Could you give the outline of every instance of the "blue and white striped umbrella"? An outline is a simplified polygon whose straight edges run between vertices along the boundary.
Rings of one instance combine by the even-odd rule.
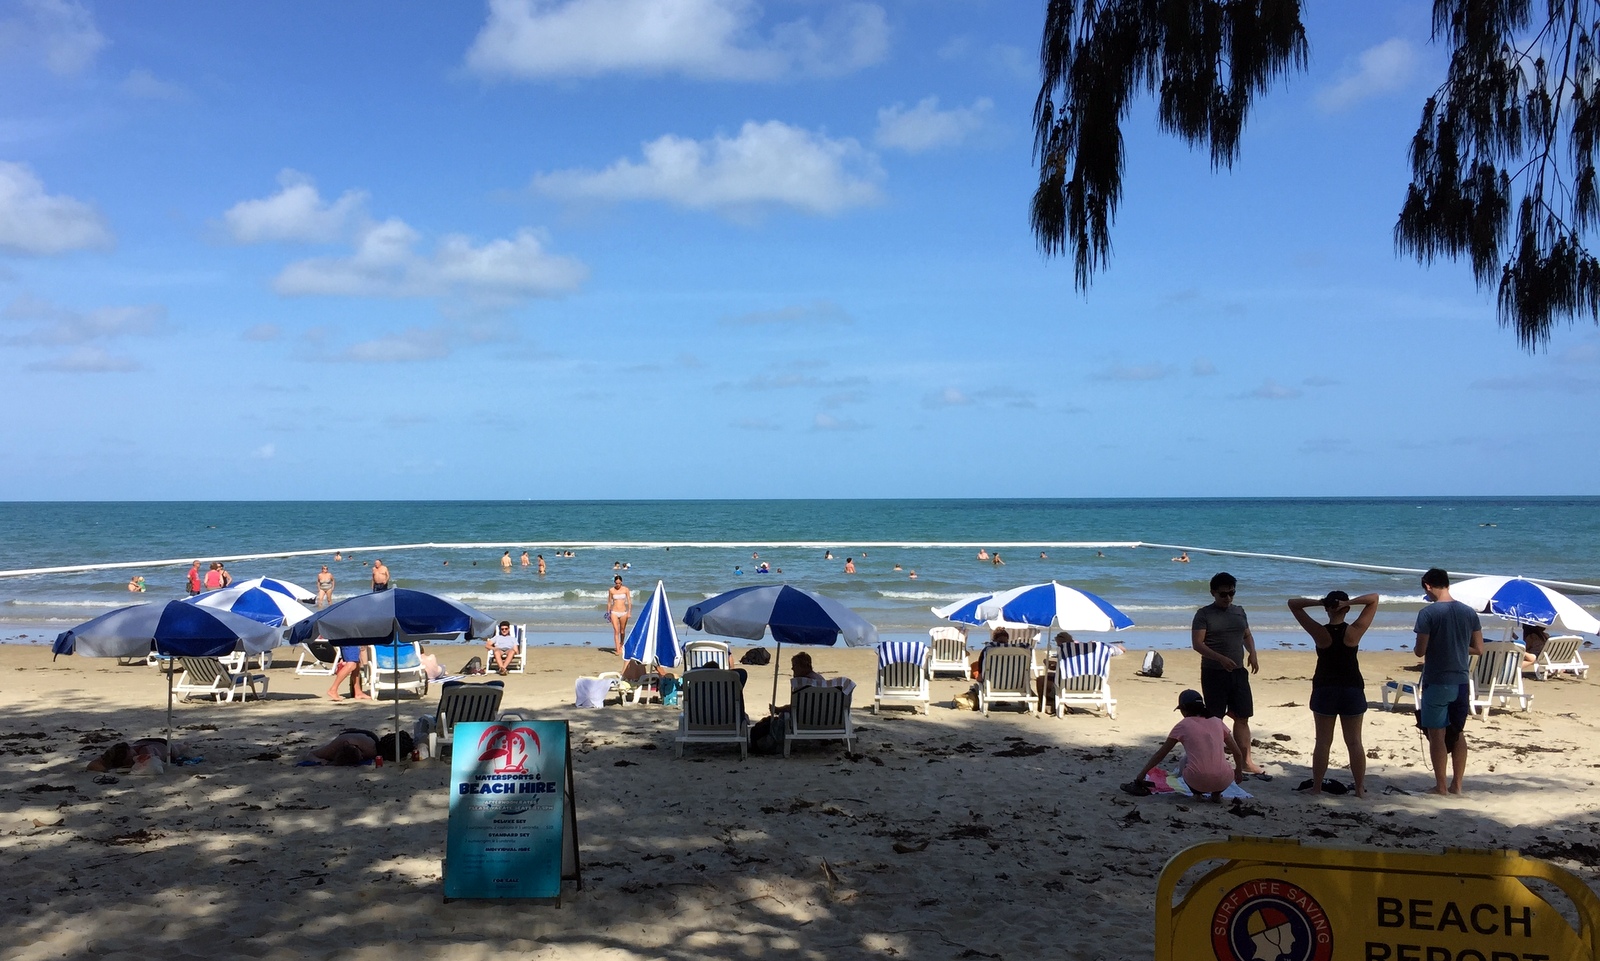
[[[991,593],[981,593],[965,597],[948,605],[931,609],[933,614],[942,619],[961,624],[976,625],[985,623],[985,619],[979,617],[977,612],[980,605],[991,600],[995,596]]]
[[[279,644],[280,632],[258,621],[223,610],[205,608],[175,600],[170,602],[138,604],[106,613],[58,635],[53,647],[53,653],[97,657],[145,657],[153,647],[158,653],[175,657],[218,657],[233,653],[241,645],[247,653],[259,653],[270,650]]]
[[[278,578],[258,577],[232,583],[228,589],[254,587],[286,596],[302,604],[311,603],[315,601],[315,594],[296,584]]]
[[[648,668],[674,667],[680,662],[681,648],[672,620],[664,583],[659,581],[641,615],[635,622],[624,645],[623,653],[625,658],[639,661]]]
[[[201,594],[184,601],[197,606],[234,612],[272,627],[289,627],[310,616],[313,612],[287,594],[246,583],[242,583]]]
[[[1000,593],[977,605],[977,616],[984,621],[998,620],[1010,623],[1067,631],[1119,631],[1133,626],[1133,620],[1097,595],[1053,582],[1024,586]]]
[[[1451,597],[1466,604],[1475,610],[1525,624],[1535,623],[1554,627],[1560,630],[1600,634],[1600,621],[1569,598],[1556,591],[1520,577],[1491,576],[1466,579],[1450,586]]]

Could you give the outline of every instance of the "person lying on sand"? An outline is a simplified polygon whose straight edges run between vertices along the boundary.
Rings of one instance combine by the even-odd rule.
[[[379,737],[372,732],[358,729],[346,729],[326,744],[308,751],[300,764],[304,766],[316,765],[335,766],[359,766],[377,757],[379,750]]]
[[[165,738],[143,738],[130,742],[120,741],[113,744],[103,753],[89,762],[85,770],[93,772],[130,769],[140,762],[149,759],[167,761],[167,742]],[[183,746],[175,743],[170,761],[181,762],[184,756]]]

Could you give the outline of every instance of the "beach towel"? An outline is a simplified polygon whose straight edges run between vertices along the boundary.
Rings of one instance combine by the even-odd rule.
[[[1152,795],[1178,795],[1193,797],[1195,792],[1187,786],[1181,777],[1160,768],[1156,768],[1147,773],[1145,781],[1150,787]],[[1230,785],[1223,791],[1221,797],[1229,799],[1248,799],[1253,797],[1236,783]]]
[[[1104,676],[1108,672],[1112,649],[1107,645],[1097,642],[1078,642],[1061,645],[1060,677]]]
[[[583,708],[598,708],[602,707],[607,694],[612,690],[613,684],[610,680],[590,677],[581,677],[576,680],[575,689],[575,696],[576,706]]]
[[[819,681],[812,678],[791,678],[791,693],[805,686],[812,686],[835,687],[844,689],[847,694],[852,694],[856,686],[855,682],[847,677],[840,676]]]
[[[877,646],[878,658],[878,666],[882,668],[894,664],[906,663],[913,664],[924,664],[927,659],[929,647],[926,643],[911,641],[884,641]]]

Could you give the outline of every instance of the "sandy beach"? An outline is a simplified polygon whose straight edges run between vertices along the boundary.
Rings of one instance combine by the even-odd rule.
[[[836,745],[800,746],[793,757],[739,757],[735,749],[693,745],[683,761],[673,757],[674,707],[572,708],[574,678],[616,666],[607,652],[569,648],[538,651],[527,674],[509,677],[504,707],[572,722],[584,890],[567,889],[562,907],[442,900],[440,876],[448,803],[444,762],[316,770],[293,766],[301,753],[348,725],[386,730],[392,705],[325,701],[326,678],[297,676],[281,656],[263,703],[179,705],[174,722],[203,763],[102,784],[83,767],[108,741],[161,733],[165,682],[156,671],[14,645],[0,647],[0,859],[9,873],[0,959],[257,957],[486,958],[510,951],[540,959],[1149,957],[1156,878],[1168,857],[1191,844],[1238,834],[1434,851],[1448,847],[1511,848],[1555,859],[1595,883],[1600,823],[1591,797],[1600,767],[1595,681],[1533,681],[1533,709],[1472,720],[1468,795],[1444,800],[1420,795],[1432,783],[1411,713],[1368,712],[1369,797],[1307,797],[1292,791],[1309,773],[1313,726],[1307,707],[1311,654],[1265,651],[1256,684],[1258,757],[1275,779],[1248,783],[1253,800],[1217,805],[1170,796],[1133,799],[1116,790],[1173,725],[1176,694],[1197,681],[1196,656],[1168,651],[1165,678],[1139,678],[1133,653],[1113,665],[1117,718],[1075,713],[1066,717],[954,711],[957,680],[936,680],[931,714],[869,713],[873,651],[815,649],[818,670],[857,678],[857,754]],[[1375,705],[1378,682],[1413,665],[1408,655],[1377,653],[1362,661]],[[764,716],[772,669],[754,668],[746,696],[752,717]],[[405,725],[435,699],[401,703]],[[1331,776],[1347,778],[1337,740]],[[444,648],[447,663],[465,659],[466,648]]]

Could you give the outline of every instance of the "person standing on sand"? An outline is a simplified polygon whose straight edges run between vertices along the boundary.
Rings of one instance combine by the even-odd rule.
[[[202,589],[201,577],[199,567],[199,560],[194,560],[188,572],[186,587],[188,595],[192,596],[200,594]]]
[[[364,692],[361,686],[361,667],[367,656],[368,647],[356,645],[339,646],[341,658],[335,673],[332,684],[325,695],[330,699],[336,701],[343,700],[339,690],[344,678],[350,677],[352,696],[353,700],[369,700],[373,698]]]
[[[317,589],[316,607],[321,608],[333,604],[333,592],[335,585],[335,577],[330,573],[328,565],[323,565],[316,579]]]
[[[373,563],[371,571],[371,588],[373,592],[387,591],[390,587],[391,575],[389,569],[379,557]]]
[[[1462,793],[1468,748],[1463,729],[1470,710],[1469,656],[1483,653],[1482,624],[1476,611],[1450,596],[1448,572],[1434,567],[1423,575],[1420,582],[1430,603],[1418,612],[1415,624],[1416,642],[1415,655],[1423,660],[1417,724],[1426,731],[1436,782],[1432,794]],[[1447,764],[1451,773],[1447,786]]]
[[[614,647],[616,656],[622,656],[626,624],[631,613],[631,592],[624,585],[621,575],[614,576],[614,584],[607,594],[607,616],[611,623],[614,635]]]
[[[1251,759],[1251,734],[1249,721],[1254,709],[1249,675],[1260,671],[1257,654],[1245,611],[1233,603],[1237,581],[1230,573],[1220,572],[1211,578],[1210,587],[1213,603],[1199,609],[1192,622],[1192,647],[1202,656],[1201,687],[1209,713],[1215,718],[1230,717],[1233,721],[1233,735],[1241,751],[1240,766],[1248,774],[1263,774],[1264,770]]]
[[[1307,793],[1320,794],[1323,787],[1336,720],[1343,730],[1356,797],[1365,797],[1365,751],[1362,739],[1363,716],[1367,709],[1367,699],[1357,657],[1358,644],[1371,624],[1378,607],[1379,596],[1372,592],[1351,600],[1345,591],[1334,590],[1318,601],[1308,598],[1292,598],[1287,603],[1289,610],[1315,643],[1317,658],[1310,701],[1315,727],[1312,774]],[[1329,615],[1327,625],[1316,622],[1305,611],[1313,605],[1321,605]],[[1346,623],[1346,617],[1353,604],[1363,608],[1353,623]]]

